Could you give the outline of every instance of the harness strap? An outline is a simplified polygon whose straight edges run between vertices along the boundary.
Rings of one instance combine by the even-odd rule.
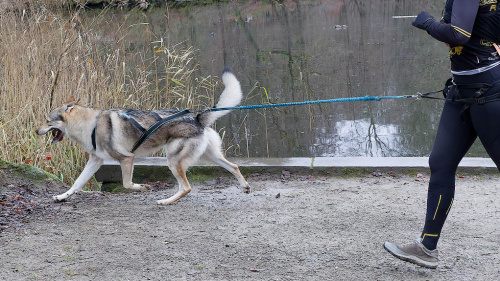
[[[500,92],[486,97],[471,98],[467,98],[458,100],[457,101],[468,104],[468,105],[473,104],[484,104],[488,102],[492,102],[500,100]]]
[[[137,128],[142,132],[143,132],[147,130],[134,119],[127,114],[123,112],[118,112],[119,115],[126,120],[129,121]]]
[[[158,121],[162,119],[161,116],[157,113],[153,111],[150,112]]]
[[[91,137],[93,148],[95,151],[96,149],[96,127],[94,127]]]
[[[484,83],[475,83],[471,84],[461,84],[463,85],[457,84],[457,87],[460,89],[481,89],[485,88],[488,89],[492,87],[493,86],[492,84]]]
[[[175,119],[183,116],[191,112],[187,109],[185,109],[181,111],[169,116],[165,118],[161,118],[158,114],[154,113],[152,114],[156,114],[158,121],[149,127],[147,130],[143,131],[142,135],[134,145],[131,151],[133,153],[136,149],[140,147],[145,140],[153,133],[162,126],[166,123]],[[134,118],[130,118],[131,121]]]
[[[445,100],[445,98],[430,96],[441,92],[443,92],[444,95],[444,90],[439,90],[437,91],[430,92],[424,93],[419,93],[418,96],[419,98],[434,99],[441,100]]]
[[[94,150],[96,150],[96,135],[97,123],[99,119],[101,113],[100,112],[96,118],[95,125],[91,135],[91,139],[92,145]]]
[[[457,85],[457,89],[478,89],[473,95],[472,97],[458,99],[456,101],[464,103],[464,104],[460,113],[460,117],[463,122],[463,114],[469,109],[472,104],[477,104],[482,105],[486,103],[491,102],[500,101],[500,92],[484,97],[483,96],[486,92],[494,86],[500,83],[500,81],[497,81],[492,84],[484,83],[479,83],[469,84]],[[459,93],[460,96],[460,90]]]

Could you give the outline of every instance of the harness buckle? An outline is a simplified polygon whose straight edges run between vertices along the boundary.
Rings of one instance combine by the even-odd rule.
[[[481,105],[486,103],[486,99],[483,97],[479,97],[481,98],[477,98],[476,101],[477,104]]]

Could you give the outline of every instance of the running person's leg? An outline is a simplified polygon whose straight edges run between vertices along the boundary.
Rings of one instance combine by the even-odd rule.
[[[455,191],[455,180],[457,167],[460,162],[472,145],[477,137],[477,135],[469,116],[468,112],[462,113],[463,103],[458,102],[447,99],[444,106],[435,141],[432,151],[429,158],[429,164],[431,172],[430,180],[428,189],[427,208],[424,228],[420,237],[420,241],[427,249],[432,250],[436,249],[442,228],[453,203]],[[457,94],[454,90],[450,95]]]
[[[477,136],[467,113],[463,115],[464,121],[463,123],[460,117],[463,104],[452,100],[455,90],[449,91],[449,93],[443,109],[434,145],[429,160],[431,175],[428,191],[427,210],[425,224],[420,238],[412,244],[401,246],[387,242],[384,244],[384,248],[398,258],[429,268],[437,268],[438,256],[436,246],[443,226],[452,205],[455,191],[455,176],[458,165],[463,157],[472,145]]]
[[[431,172],[427,205],[426,222],[421,237],[421,243],[429,250],[435,249],[444,223],[453,202],[455,187],[455,174],[457,166],[476,138],[477,135],[498,168],[500,164],[500,102],[490,102],[483,104],[473,104],[463,113],[463,103],[446,100],[435,143],[429,161]],[[459,76],[454,78],[457,84],[464,85],[479,83],[486,83],[491,85],[500,80],[500,66],[486,72],[469,76]],[[478,89],[472,88],[461,89],[460,96],[465,97],[473,97]],[[500,85],[496,84],[481,97],[488,97],[500,93]],[[457,97],[456,87],[453,94]],[[462,118],[462,123],[456,120]]]

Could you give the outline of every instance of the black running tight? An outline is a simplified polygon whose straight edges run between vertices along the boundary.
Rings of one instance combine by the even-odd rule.
[[[457,90],[454,86],[450,91],[445,102],[440,121],[435,142],[429,160],[431,175],[428,191],[427,210],[425,224],[421,237],[421,242],[430,250],[435,249],[444,223],[453,203],[455,191],[455,174],[459,164],[478,136],[489,155],[498,167],[500,167],[500,101],[481,104],[473,104],[463,113],[463,103],[454,100],[459,99]],[[458,84],[491,83],[500,80],[500,66],[487,72],[470,76],[455,76],[454,81]],[[500,92],[500,86],[496,86],[488,91],[486,95],[489,95]],[[477,91],[472,88],[466,91]]]

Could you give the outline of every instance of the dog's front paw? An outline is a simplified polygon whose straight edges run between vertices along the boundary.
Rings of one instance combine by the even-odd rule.
[[[247,186],[243,188],[243,192],[247,194],[251,193],[251,187],[249,186]]]
[[[54,203],[55,202],[57,203],[66,201],[67,197],[68,196],[60,195],[56,195],[58,196],[53,196]]]

